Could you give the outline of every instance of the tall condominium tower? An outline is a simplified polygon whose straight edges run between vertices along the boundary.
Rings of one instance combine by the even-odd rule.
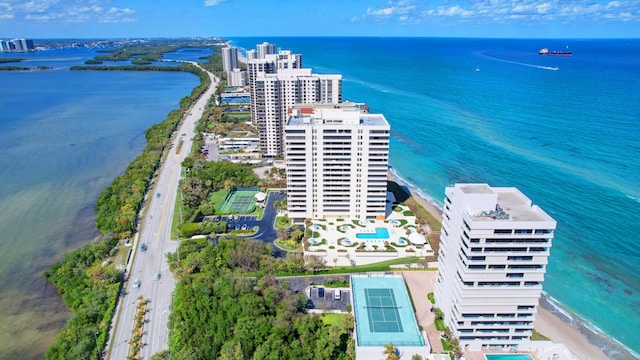
[[[289,51],[281,51],[277,54],[269,54],[263,59],[256,59],[249,61],[247,74],[251,96],[251,121],[258,126],[260,139],[261,150],[266,156],[273,157],[283,154],[283,131],[288,109],[296,103],[325,103],[336,104],[341,101],[341,89],[342,79],[341,75],[322,75],[312,74],[311,69],[301,68],[302,57],[298,54],[293,54]]]
[[[493,188],[486,184],[458,184],[446,188],[435,296],[437,306],[443,310],[445,323],[459,339],[462,349],[476,350],[489,348],[514,349],[530,337],[545,274],[556,223],[552,218],[517,189],[503,187]]]
[[[247,62],[251,60],[253,60],[257,58],[257,53],[255,49],[250,49],[252,50],[247,50],[245,55],[246,59]]]
[[[266,55],[272,54],[275,54],[276,50],[275,44],[271,44],[267,42],[263,42],[263,44],[258,44],[256,48],[257,50],[257,58],[261,59],[265,59]]]
[[[306,218],[345,217],[364,220],[373,218],[384,219],[386,215],[387,173],[390,125],[382,114],[366,114],[365,107],[351,103],[332,105],[298,105],[292,108],[285,129],[288,206],[288,216],[298,222]]]
[[[234,47],[223,47],[222,50],[222,55],[223,71],[225,71],[228,78],[233,69],[238,68],[238,49]]]

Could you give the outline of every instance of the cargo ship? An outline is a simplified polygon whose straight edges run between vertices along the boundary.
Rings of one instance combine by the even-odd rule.
[[[540,50],[539,51],[539,55],[556,56],[572,56],[572,52],[568,51],[549,51],[549,49],[548,48],[544,48]]]

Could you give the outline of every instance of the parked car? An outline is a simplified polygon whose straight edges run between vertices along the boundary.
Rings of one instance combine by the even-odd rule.
[[[318,290],[318,297],[323,298],[324,298],[324,289],[323,287],[319,287]]]
[[[243,230],[247,230],[248,228],[249,227],[245,224],[243,224],[241,228]]]
[[[340,300],[341,298],[341,290],[337,289],[334,292],[334,300]]]
[[[221,220],[221,217],[220,216],[216,216],[214,219],[215,222],[217,222]]]

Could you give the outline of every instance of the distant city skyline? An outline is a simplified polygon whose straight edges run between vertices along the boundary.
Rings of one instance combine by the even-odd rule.
[[[214,37],[273,36],[392,36],[459,37],[539,38],[640,38],[640,0],[489,0],[389,0],[383,1],[291,0],[220,0],[132,2],[121,0],[94,0],[87,2],[76,0],[49,0],[31,1],[5,0],[0,3],[0,38],[101,38],[210,36]]]

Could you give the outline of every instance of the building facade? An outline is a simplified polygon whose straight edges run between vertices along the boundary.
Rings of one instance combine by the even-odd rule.
[[[5,52],[23,52],[30,51],[34,50],[34,45],[33,40],[25,39],[14,39],[10,40],[0,40],[0,51]]]
[[[531,334],[556,226],[556,222],[516,188],[493,188],[486,184],[458,184],[446,188],[439,255],[437,280],[434,293],[437,306],[443,311],[445,324],[459,340],[462,349],[477,350],[490,348],[515,349],[524,341],[528,340]]]
[[[228,82],[229,86],[236,87],[242,87],[246,85],[247,84],[246,75],[246,71],[243,71],[237,68],[234,68],[228,75]]]
[[[271,44],[267,42],[263,42],[262,44],[258,44],[256,47],[256,52],[257,58],[262,59],[264,59],[267,55],[276,53],[276,48],[274,44]]]
[[[234,47],[224,47],[221,54],[223,67],[223,71],[225,71],[228,77],[231,72],[236,68],[238,68],[238,49]]]
[[[342,78],[340,74],[324,75],[312,74],[311,69],[302,68],[302,56],[283,49],[277,54],[268,54],[263,58],[248,61],[247,68],[247,74],[251,96],[251,120],[258,128],[261,141],[261,150],[266,157],[276,157],[283,154],[283,130],[289,108],[298,103],[323,103],[338,104],[341,100]]]
[[[361,105],[351,103],[334,105],[298,105],[291,109],[285,128],[288,216],[296,222],[300,222],[307,218],[321,218],[384,219],[386,215],[387,173],[389,150],[390,125],[382,114],[368,114]]]

